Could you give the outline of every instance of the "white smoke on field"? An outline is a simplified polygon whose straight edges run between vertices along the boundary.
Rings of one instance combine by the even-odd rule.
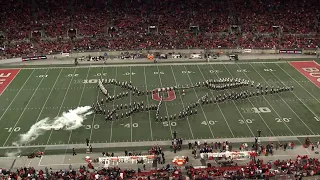
[[[19,135],[19,139],[17,141],[13,142],[13,145],[18,147],[24,144],[27,144],[35,140],[40,136],[44,134],[46,131],[55,130],[74,130],[83,126],[83,123],[87,116],[93,113],[90,106],[86,106],[82,107],[77,107],[76,109],[72,109],[66,112],[63,112],[61,116],[54,118],[45,118],[32,125],[28,132]],[[9,152],[11,153],[7,153],[7,156],[13,156],[20,152]]]

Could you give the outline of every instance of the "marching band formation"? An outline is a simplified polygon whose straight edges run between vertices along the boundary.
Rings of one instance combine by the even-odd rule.
[[[100,79],[98,82],[98,86],[101,92],[105,97],[105,99],[101,99],[101,101],[93,104],[92,107],[96,114],[101,114],[105,116],[106,121],[116,120],[120,118],[127,118],[136,113],[144,111],[156,111],[155,118],[156,121],[165,121],[177,119],[183,119],[186,117],[197,114],[197,109],[198,107],[214,103],[221,103],[229,100],[233,101],[241,99],[246,99],[255,96],[261,96],[270,94],[274,94],[287,91],[293,90],[293,87],[274,87],[262,86],[259,82],[256,86],[254,81],[249,81],[244,79],[236,78],[220,78],[218,79],[211,79],[201,82],[199,82],[194,85],[178,86],[162,88],[159,88],[155,90],[148,91],[144,91],[140,90],[130,82],[121,82],[114,79],[109,79],[103,83]],[[113,109],[107,110],[102,106],[106,103],[114,101],[114,100],[129,96],[129,91],[131,91],[133,96],[140,96],[149,95],[153,93],[166,92],[174,90],[181,90],[181,94],[185,96],[185,90],[192,88],[205,88],[218,91],[229,89],[229,90],[249,86],[257,90],[253,91],[243,90],[239,92],[231,92],[217,95],[209,98],[208,93],[203,96],[196,101],[190,104],[177,114],[173,114],[166,116],[160,116],[160,108],[163,103],[163,98],[164,97],[160,96],[160,100],[158,104],[145,105],[143,101],[139,102],[135,102],[127,104],[113,105]],[[116,95],[111,96],[108,92],[105,86],[109,84],[121,87],[120,88],[128,90],[128,91],[120,93]],[[122,110],[127,110],[121,114],[117,112]]]

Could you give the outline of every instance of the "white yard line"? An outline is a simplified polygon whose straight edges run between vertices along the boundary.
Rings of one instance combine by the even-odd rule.
[[[248,124],[245,120],[247,118],[244,118],[244,117],[236,104],[232,99],[233,106],[234,105],[235,106],[238,112],[243,120],[247,126],[249,130],[253,136],[256,136],[253,132],[249,125]],[[219,76],[215,71],[216,76],[219,78]],[[213,70],[215,69],[211,66],[213,65],[210,65],[212,70]],[[229,69],[225,69],[229,72],[229,74],[231,73],[227,70]],[[226,68],[225,65],[224,68]]]
[[[151,111],[150,110],[148,111],[149,117],[150,127],[151,139],[153,142],[153,137],[152,124],[151,115]],[[147,78],[145,70],[145,66],[144,69],[144,73],[145,81],[145,85],[146,91],[148,91]],[[148,94],[147,97],[147,104],[150,105],[149,96]]]
[[[231,127],[229,125],[229,123],[228,123],[224,114],[222,111],[220,106],[219,103],[216,103],[216,104],[220,111],[229,129],[234,139],[235,137],[235,136],[232,130],[231,131]],[[197,65],[198,68],[200,73],[201,73],[202,76],[205,81],[206,79],[199,66]],[[209,90],[212,96],[214,96],[213,92],[210,90]],[[207,123],[210,129],[211,131],[211,129],[208,122]]]
[[[92,141],[92,137],[94,126],[96,115],[96,113],[93,114],[93,119],[91,124],[91,128],[89,138],[90,143],[94,143]],[[97,92],[96,100],[98,103],[99,99],[99,94],[100,90],[98,87]],[[104,71],[104,67],[102,68],[101,77],[99,78],[103,77]],[[112,127],[111,130],[112,132]],[[96,86],[97,88],[97,85]]]
[[[19,69],[19,70],[15,76],[4,89],[0,95],[1,96],[6,90],[14,80],[18,75],[20,73],[21,69]]]
[[[215,137],[211,128],[209,125],[210,125],[209,122],[209,121],[201,104],[200,103],[200,107],[205,118],[205,120],[209,127],[210,133],[211,131],[212,138],[214,138]],[[188,73],[186,73],[191,84],[192,87],[193,85],[193,83]],[[192,88],[195,94],[197,99],[199,99],[199,97],[197,93],[194,88]],[[186,71],[188,71],[185,65],[184,67]]]
[[[40,113],[39,113],[35,123],[36,123],[38,122],[43,111],[46,106],[47,103],[49,98],[50,98],[52,92],[60,76],[62,71],[64,70],[62,69],[61,69],[58,76],[57,77],[52,87],[51,88],[51,89],[47,97],[45,102],[42,107]],[[39,165],[41,164],[42,158],[44,156],[41,156],[41,157],[38,164]]]
[[[78,104],[77,106],[79,107],[81,103],[83,96],[85,88],[85,87],[87,83],[84,83],[81,94],[79,100]],[[70,133],[67,144],[70,144],[70,141],[72,136],[73,130],[71,130]],[[66,147],[65,152],[63,158],[62,163],[64,163],[66,154],[67,153],[67,149]],[[88,79],[89,73],[91,69],[91,68],[90,66],[87,72],[86,79]],[[91,126],[91,129],[93,129],[93,126]]]
[[[71,84],[72,84],[73,78],[75,76],[72,76],[70,81],[66,92],[62,101],[61,105],[57,114],[58,117],[60,113],[61,112],[63,105],[67,95]],[[46,147],[47,146],[51,138],[52,133],[54,129],[53,128],[50,132],[50,134],[46,143]],[[78,68],[74,68],[74,70],[72,74],[76,74],[75,73],[77,69]]]
[[[188,124],[192,137],[192,139],[194,139],[194,135],[189,121],[189,117],[188,116],[186,117]],[[176,86],[178,86],[178,84],[173,70],[172,66],[170,66],[173,76]],[[184,107],[185,109],[184,103],[182,99],[181,93],[179,90],[179,94],[183,109]],[[208,122],[207,123],[209,128],[212,134],[212,132]],[[159,75],[160,77],[160,72]]]
[[[7,107],[6,109],[0,118],[0,122],[1,121],[3,117],[11,106],[11,105],[15,100],[16,98],[19,94],[23,88],[25,86],[32,75],[34,73],[35,69],[34,69],[27,79],[27,81],[26,79],[23,85],[22,85],[20,89],[17,93],[13,99]]]
[[[62,69],[61,69],[58,76],[57,77],[49,93],[43,106],[42,107],[40,112],[36,120],[36,124],[38,122],[41,115],[46,106],[48,100],[51,95],[52,92],[60,76],[62,71],[64,70]]]
[[[110,144],[112,142],[113,132],[113,122],[114,124],[113,120],[111,123],[110,132]],[[116,90],[117,86],[115,84],[114,89],[113,95],[116,96]],[[112,104],[112,108],[114,108],[116,100],[115,98]],[[116,72],[115,79],[117,79],[118,71],[117,72],[118,67],[116,67]]]
[[[45,78],[43,76],[42,78],[37,86],[35,91],[33,93],[31,97],[28,101],[22,112],[19,117],[15,124],[14,123],[13,129],[15,128],[21,119],[24,114],[24,113],[26,109],[29,105],[37,91],[37,90],[41,84],[42,82]],[[14,131],[11,131],[5,141],[2,146],[6,146],[5,145]],[[48,68],[45,74],[46,76],[49,70]]]
[[[283,101],[287,106],[296,116],[296,118],[297,116],[299,120],[308,128],[311,133],[315,135],[315,134],[310,128],[300,117],[287,103],[286,101]],[[286,86],[281,80],[282,79],[280,79],[271,71],[270,71],[273,75],[273,76],[279,80],[282,84]],[[293,91],[291,91],[294,96],[298,99],[299,99],[295,94]],[[268,68],[264,63],[263,65],[267,68]],[[280,95],[278,96],[282,99],[283,99]],[[301,100],[300,102],[302,102],[304,104]]]
[[[133,127],[132,115],[130,115],[130,120],[131,126],[130,124],[131,136],[131,143],[133,140],[133,129],[132,125]],[[132,80],[132,70],[130,65],[130,83]],[[130,103],[132,103],[132,93],[130,93],[129,97],[130,95]]]
[[[171,133],[171,137],[173,137],[173,133],[171,125],[171,121],[169,124],[168,122]],[[166,102],[164,102],[166,110],[167,117],[169,117],[168,110]],[[161,78],[160,73],[158,73],[159,78],[161,87],[163,87],[162,81]],[[157,68],[158,72],[160,72],[158,65]]]
[[[264,94],[263,97],[268,104],[277,115],[278,117],[282,119],[282,118],[272,105],[267,99]],[[266,82],[266,85],[267,83],[270,88],[271,86],[263,76],[251,65],[250,65],[255,72]],[[283,122],[288,129],[292,134],[292,135],[296,135],[295,134],[290,128],[284,120]],[[250,80],[250,79],[245,72],[243,72],[249,80]],[[281,95],[277,94],[278,97]],[[241,67],[239,66],[238,66],[239,68]],[[283,102],[283,99],[282,100]]]
[[[264,123],[272,134],[274,136],[276,135],[274,133],[266,122],[265,120],[259,112],[258,114],[260,118]],[[225,68],[232,77],[234,78],[232,74],[226,66],[224,65]],[[251,101],[250,98],[247,98],[247,99],[250,103],[252,106],[252,107],[256,107],[255,106]],[[243,72],[243,73],[249,80],[249,77]],[[240,68],[240,67],[237,63],[236,65]]]
[[[281,67],[282,66],[276,65],[284,72],[295,82],[301,87],[311,96],[319,103],[320,103],[319,99],[317,98],[313,95],[303,86],[299,83],[300,82],[296,80],[288,73],[287,72],[287,71]],[[315,114],[308,106],[303,103],[313,114]],[[288,82],[282,81],[283,83],[287,83]],[[301,99],[299,98],[298,98],[299,100]],[[309,80],[308,82],[310,82]]]
[[[267,84],[269,85],[270,88],[270,85],[267,81],[254,67],[255,66],[250,65],[253,69],[266,83]],[[283,119],[279,114],[267,100],[265,97],[264,97],[273,110],[277,115],[279,118]],[[283,122],[287,127],[292,134],[295,135],[295,134],[286,123],[286,122],[283,121]],[[302,145],[304,144],[298,139],[298,140],[301,144]],[[281,95],[277,94],[278,96],[279,97],[284,101],[280,96]],[[307,149],[306,147],[306,151],[310,154],[310,153]]]

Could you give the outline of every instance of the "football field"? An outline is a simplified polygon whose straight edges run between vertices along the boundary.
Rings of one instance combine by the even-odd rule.
[[[61,67],[9,69],[17,74],[3,91],[0,97],[0,146],[5,147],[12,146],[12,143],[18,140],[20,134],[26,133],[33,124],[45,118],[54,118],[69,110],[82,106],[90,106],[94,103],[104,98],[97,86],[98,79],[116,79],[120,81],[130,81],[141,90],[152,90],[157,88],[192,85],[207,79],[230,78],[241,78],[259,83],[264,86],[294,87],[293,91],[283,92],[278,94],[257,96],[242,100],[211,104],[198,107],[198,114],[187,118],[161,122],[155,122],[155,111],[144,111],[127,118],[106,122],[103,115],[91,115],[86,118],[82,127],[71,131],[63,130],[49,130],[26,146],[35,145],[76,144],[84,144],[86,138],[90,138],[92,143],[126,142],[170,140],[175,130],[179,137],[187,139],[238,138],[256,136],[258,128],[263,136],[286,136],[319,135],[320,131],[320,91],[318,86],[302,74],[288,62],[267,62],[265,63],[230,63],[208,64],[151,65],[84,67]],[[177,114],[183,109],[207,93],[210,97],[234,91],[251,90],[257,89],[249,87],[219,91],[202,88],[191,88],[186,90],[184,97],[180,91],[175,91],[173,100],[164,102],[160,109],[160,115]],[[145,104],[158,104],[151,95],[137,96],[131,95],[106,104],[106,108],[111,110],[115,105],[144,101]],[[127,91],[117,86],[107,85],[106,87],[111,95]]]

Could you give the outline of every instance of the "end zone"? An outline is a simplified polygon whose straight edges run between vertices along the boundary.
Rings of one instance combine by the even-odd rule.
[[[16,76],[20,71],[20,69],[0,69],[0,96],[10,84]]]
[[[308,79],[314,84],[318,87],[320,88],[320,65],[317,63],[313,61],[294,61],[288,63],[292,66],[303,75]]]

